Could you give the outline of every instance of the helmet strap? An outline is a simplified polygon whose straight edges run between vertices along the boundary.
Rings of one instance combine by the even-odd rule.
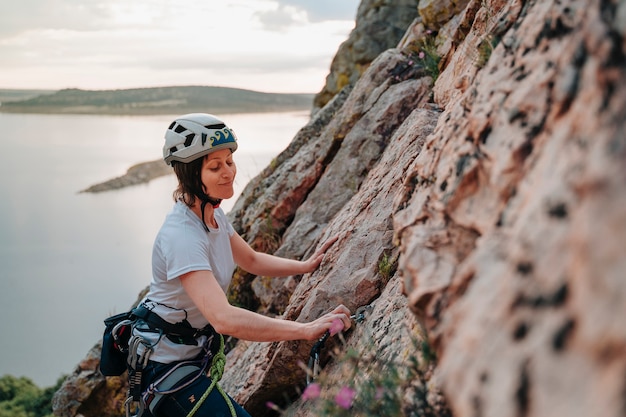
[[[211,204],[214,209],[218,208],[222,200],[220,199],[216,199],[212,198],[205,194],[203,198],[202,199],[201,207],[202,219],[202,223],[204,228],[206,232],[210,232],[210,231],[205,221],[205,209],[207,204]]]

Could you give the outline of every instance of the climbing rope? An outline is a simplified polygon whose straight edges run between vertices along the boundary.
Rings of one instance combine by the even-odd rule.
[[[236,412],[232,403],[229,397],[217,383],[222,377],[225,368],[226,358],[224,351],[224,340],[222,335],[220,333],[220,348],[219,350],[212,359],[212,365],[211,363],[210,373],[212,381],[211,384],[196,404],[192,410],[188,413],[187,417],[193,417],[198,410],[211,393],[214,388],[220,393],[226,402],[230,411],[232,417],[236,417]]]

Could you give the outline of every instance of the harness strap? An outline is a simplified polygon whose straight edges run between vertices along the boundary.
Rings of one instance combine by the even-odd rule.
[[[179,337],[186,339],[194,339],[203,335],[210,335],[216,332],[210,324],[201,329],[192,328],[190,324],[185,321],[184,323],[173,324],[163,319],[157,314],[151,311],[147,308],[141,305],[132,310],[133,317],[144,320],[152,329],[159,330],[168,336]]]

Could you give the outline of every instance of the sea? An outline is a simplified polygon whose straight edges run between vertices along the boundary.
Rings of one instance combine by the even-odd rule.
[[[160,158],[162,154],[163,134],[175,115],[142,116],[21,114],[0,113],[0,376],[9,375],[29,378],[41,388],[54,385],[60,377],[71,373],[102,335],[104,318],[128,309],[151,279],[151,253],[153,240],[165,216],[173,205],[172,194],[177,182],[173,175],[158,178],[146,184],[94,194],[79,192],[90,186],[124,174],[131,165]],[[238,168],[234,197],[222,203],[222,207],[228,212],[249,180],[253,178],[286,148],[300,128],[308,122],[309,113],[304,111],[277,113],[228,114],[219,116],[237,133],[239,147],[233,157]]]

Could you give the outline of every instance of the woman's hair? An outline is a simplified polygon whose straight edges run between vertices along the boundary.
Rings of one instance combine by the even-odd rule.
[[[172,161],[172,167],[178,179],[178,185],[173,194],[174,201],[181,201],[190,207],[194,204],[197,198],[201,198],[200,196],[206,195],[204,187],[201,178],[201,171],[205,156],[186,163],[176,161]]]

